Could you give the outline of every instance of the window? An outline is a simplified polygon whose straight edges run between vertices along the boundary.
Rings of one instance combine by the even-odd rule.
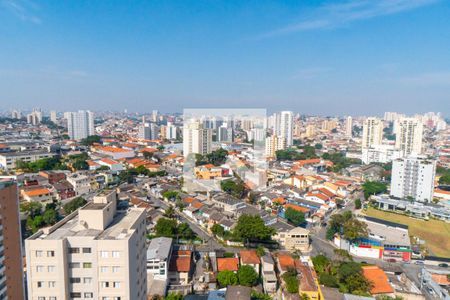
[[[78,262],[73,262],[69,263],[69,268],[80,268],[80,263]]]
[[[36,266],[36,272],[44,272],[44,266]]]
[[[83,283],[86,284],[91,284],[92,282],[92,278],[88,277],[84,277],[86,278],[83,278]]]
[[[93,293],[89,292],[88,293],[84,293],[84,298],[87,299],[93,298]]]
[[[116,288],[120,288],[120,282],[113,282],[113,287]]]
[[[40,288],[42,288],[44,283],[43,281],[38,281],[37,283],[37,287]]]
[[[39,298],[38,296],[38,300],[45,300],[45,297],[40,296]]]
[[[48,271],[49,272],[55,272],[56,267],[54,265],[50,265],[47,267]]]
[[[80,283],[81,281],[81,279],[77,277],[78,278],[70,278],[70,283],[74,284],[75,283]]]
[[[70,298],[81,298],[81,293],[79,292],[74,292],[70,293]]]
[[[38,250],[36,251],[35,252],[35,256],[38,257],[42,257],[43,251],[39,250]]]
[[[83,248],[82,251],[85,255],[86,254],[91,253],[91,248]]]
[[[78,248],[69,248],[69,253],[72,254],[76,254],[80,253],[80,249]]]
[[[56,287],[56,282],[54,281],[49,281],[48,284],[49,288],[53,288]]]
[[[105,273],[108,272],[108,268],[109,267],[104,266],[100,267],[100,269],[101,273]]]
[[[57,297],[53,296],[51,296],[50,295],[49,300],[57,300]]]
[[[84,262],[83,264],[83,268],[92,268],[92,263],[88,262]]]
[[[101,283],[101,287],[104,288],[109,288],[109,282],[105,281],[104,281],[102,282]]]
[[[54,257],[55,255],[55,251],[47,251],[47,257]]]
[[[120,256],[120,252],[118,251],[112,251],[112,257],[115,258],[119,258]]]
[[[118,266],[113,266],[112,268],[112,272],[115,273],[121,272],[120,271],[120,267]]]
[[[100,256],[103,258],[108,258],[108,252],[106,251],[100,251]]]

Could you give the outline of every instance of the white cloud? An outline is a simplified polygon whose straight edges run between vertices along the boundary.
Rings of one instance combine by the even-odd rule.
[[[432,4],[441,0],[350,0],[343,3],[325,5],[312,12],[313,17],[307,18],[299,22],[262,34],[257,38],[261,39],[298,32],[325,29],[330,29],[347,25],[353,22],[363,20],[389,15],[396,14]]]
[[[443,71],[441,72],[434,72],[428,73],[418,74],[411,76],[404,77],[399,79],[400,83],[404,84],[424,87],[433,86],[450,86],[450,71]]]
[[[41,24],[42,21],[35,13],[38,8],[36,4],[30,1],[26,0],[0,0],[0,6],[9,11],[14,15],[21,20],[25,22],[30,22],[36,24]]]

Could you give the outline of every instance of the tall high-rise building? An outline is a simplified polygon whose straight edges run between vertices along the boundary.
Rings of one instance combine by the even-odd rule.
[[[212,129],[206,128],[200,122],[196,121],[190,122],[188,121],[183,128],[183,153],[185,157],[192,153],[200,154],[204,155],[210,153],[211,153],[212,135]]]
[[[68,112],[65,114],[67,119],[68,129],[68,134],[70,138],[76,140],[80,140],[92,135],[95,135],[94,120],[94,113],[90,111],[85,111],[81,110],[77,112]]]
[[[431,202],[433,198],[434,180],[436,169],[436,161],[417,157],[410,157],[408,158],[401,158],[393,161],[392,169],[391,190],[391,195],[400,198],[406,198],[411,197],[417,201],[426,202]]]
[[[369,117],[364,121],[363,125],[363,129],[362,148],[370,148],[373,146],[380,145],[382,144],[383,130],[383,123],[380,119],[373,117]]]
[[[11,118],[14,119],[21,119],[22,116],[20,111],[17,110],[13,110],[11,114]]]
[[[267,158],[274,158],[276,155],[276,151],[286,149],[287,147],[285,138],[280,136],[273,135],[271,136],[266,138],[265,143],[265,154]]]
[[[56,111],[52,110],[51,112],[50,110],[50,121],[54,123],[58,122],[57,121],[57,115]]]
[[[177,131],[179,131],[178,127],[173,124],[174,123],[168,122],[166,128],[166,136],[165,134],[166,139],[171,140],[175,140],[178,138],[179,132]]]
[[[0,177],[0,243],[1,247],[0,256],[0,299],[24,299],[24,288],[21,239],[21,234],[19,216],[19,202],[17,185],[15,179],[8,177]]]
[[[417,155],[422,153],[422,144],[423,128],[423,124],[418,120],[414,118],[404,118],[397,121],[396,136],[396,141],[395,145],[397,149],[400,149],[404,157],[411,155]]]
[[[345,135],[350,138],[352,137],[353,121],[351,116],[349,116],[346,118],[345,129]]]
[[[153,118],[151,119],[153,123],[154,121],[154,123],[158,122],[158,110],[153,110],[152,113],[151,117]]]
[[[159,127],[154,123],[144,123],[140,125],[138,129],[138,135],[139,139],[150,140],[154,140],[159,139]]]
[[[219,127],[217,131],[217,141],[220,142],[233,142],[234,138],[234,132],[233,128],[228,126],[228,123],[223,123],[222,126]]]
[[[280,120],[279,131],[278,135],[283,138],[285,139],[286,146],[289,147],[293,144],[293,112],[291,111],[284,111],[280,112]]]
[[[305,137],[309,138],[314,136],[315,134],[315,126],[312,124],[310,124],[306,126],[306,128]]]
[[[27,116],[27,122],[34,125],[40,124],[42,121],[42,111],[39,109],[33,109],[33,111],[29,114]]]
[[[53,226],[40,230],[25,241],[27,264],[27,282],[29,299],[44,299],[48,300],[71,299],[98,299],[143,300],[147,298],[146,245],[146,213],[144,208],[131,208],[125,211],[117,211],[117,195],[115,191],[105,191],[94,197],[93,201],[68,216]]]

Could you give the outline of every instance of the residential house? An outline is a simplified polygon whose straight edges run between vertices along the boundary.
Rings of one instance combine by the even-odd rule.
[[[296,266],[300,276],[299,277],[300,284],[299,285],[299,295],[306,294],[310,300],[323,300],[324,298],[314,269],[305,262],[298,262]]]
[[[167,280],[169,271],[169,261],[171,257],[172,251],[173,242],[172,238],[163,237],[159,237],[151,240],[151,241],[147,249],[147,274],[153,274],[154,279]]]
[[[173,252],[170,260],[169,271],[169,283],[172,285],[188,285],[190,282],[191,284],[194,263],[193,262],[193,258],[192,251],[188,250],[177,250]]]
[[[74,190],[72,185],[66,180],[62,180],[58,182],[53,184],[53,186],[56,191],[57,197],[56,195],[57,200],[61,200],[69,198],[74,197],[76,194]]]
[[[237,272],[239,268],[239,260],[240,259],[232,257],[234,258],[217,258],[217,271],[220,272],[226,270],[230,271]]]
[[[39,186],[35,186],[35,187],[28,188],[21,190],[21,194],[24,200],[28,202],[38,202],[44,205],[48,203],[52,203],[53,201],[52,193],[51,192],[48,188]]]
[[[279,232],[274,236],[275,241],[276,239],[284,249],[292,251],[298,250],[302,252],[308,252],[310,249],[309,230],[301,227],[295,227],[287,231]]]
[[[370,292],[373,295],[378,296],[385,295],[389,296],[393,296],[394,290],[392,286],[390,285],[389,280],[387,276],[384,271],[377,266],[363,266],[362,271],[364,276],[372,285]]]
[[[78,173],[73,173],[75,174],[71,174],[67,177],[67,181],[73,186],[76,195],[80,195],[88,193],[91,191],[90,179],[89,176]]]
[[[261,257],[262,267],[262,275],[264,292],[267,293],[275,293],[277,289],[277,278],[275,272],[275,263],[270,253],[266,253],[265,255]]]
[[[260,259],[257,254],[255,250],[241,250],[240,253],[240,264],[243,265],[248,265],[254,268],[257,273],[259,274],[260,272]]]

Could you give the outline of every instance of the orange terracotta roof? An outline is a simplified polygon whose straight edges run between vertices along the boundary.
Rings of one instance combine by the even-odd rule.
[[[217,258],[217,268],[219,272],[222,271],[226,270],[231,271],[237,271],[239,267],[239,262],[238,258]]]
[[[191,206],[193,206],[195,208],[199,209],[204,206],[203,205],[201,202],[196,201],[192,203]]]
[[[352,184],[352,182],[350,181],[343,180],[339,180],[333,183],[339,186],[344,186],[346,187]]]
[[[257,254],[255,250],[241,250],[240,253],[242,264],[260,264],[260,259]]]
[[[104,158],[100,160],[105,163],[110,165],[117,164],[118,162],[114,160],[106,158]]]
[[[447,191],[439,189],[435,189],[434,192],[435,193],[445,194],[450,195],[450,191]]]
[[[88,165],[89,166],[98,166],[99,164],[91,160],[86,160],[86,162]]]
[[[283,205],[287,202],[286,201],[283,197],[279,197],[272,199],[273,204],[274,203],[278,203],[282,205]]]
[[[371,294],[378,294],[393,293],[394,291],[388,280],[388,278],[384,271],[377,266],[363,266],[362,269],[364,277],[372,283]]]
[[[191,204],[189,203],[191,203],[196,199],[192,197],[187,197],[183,199],[183,202]]]
[[[50,190],[46,188],[38,188],[34,189],[26,191],[24,190],[23,192],[26,196],[31,197],[37,196],[46,195],[50,194]]]
[[[124,143],[122,146],[130,148],[136,148],[140,146],[138,144],[130,143]]]
[[[118,153],[128,152],[132,150],[130,150],[116,147],[106,146],[101,146],[103,147],[98,147],[98,150],[105,151],[105,152]]]
[[[192,261],[190,256],[172,256],[172,258],[170,261],[169,269],[170,271],[179,272],[189,272],[191,269],[191,265]]]
[[[331,197],[335,196],[335,194],[327,189],[325,188],[319,188],[318,191],[319,191],[323,194],[324,194],[329,197]]]
[[[138,151],[141,152],[148,152],[152,153],[157,152],[159,151],[155,148],[147,147]]]
[[[450,281],[447,275],[448,274],[432,274],[431,276],[433,281],[440,285],[448,286],[450,285]]]
[[[306,194],[306,196],[315,197],[320,198],[318,199],[324,200],[324,201],[329,199],[329,197],[323,194],[318,192],[314,193],[315,192],[310,192]]]
[[[290,268],[295,268],[295,262],[293,258],[290,255],[286,254],[279,254],[278,257],[279,264],[282,271],[286,271]]]
[[[297,211],[304,213],[308,213],[310,210],[307,208],[293,204],[289,203],[287,204],[285,204],[284,207],[286,209],[291,208]]]

